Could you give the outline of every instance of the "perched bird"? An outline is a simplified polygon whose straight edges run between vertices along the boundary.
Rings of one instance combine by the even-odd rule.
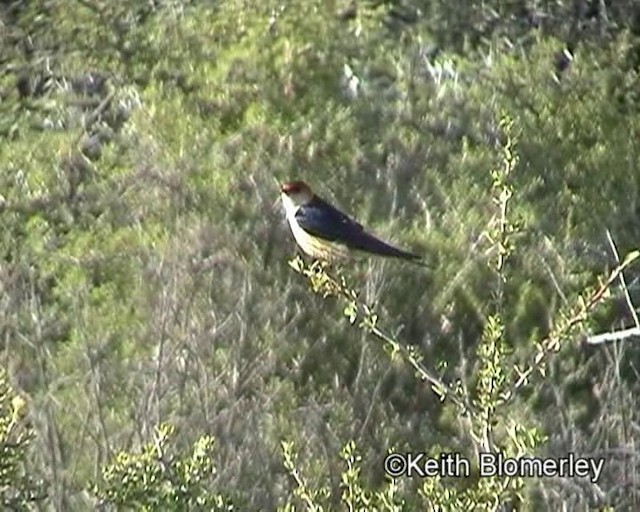
[[[366,232],[363,226],[340,211],[312,192],[309,186],[301,181],[291,181],[281,185],[281,196],[287,219],[296,242],[303,252],[316,259],[330,262],[347,258],[355,251],[390,257],[394,257],[420,263],[421,257],[394,247]]]

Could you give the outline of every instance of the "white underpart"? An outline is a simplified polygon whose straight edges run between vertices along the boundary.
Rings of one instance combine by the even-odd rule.
[[[295,217],[296,213],[300,206],[295,204],[287,194],[282,193],[281,196],[287,219],[296,242],[303,248],[306,244],[304,243],[309,236],[299,225]]]
[[[344,246],[323,240],[309,234],[300,226],[295,217],[297,212],[301,205],[295,203],[293,199],[286,194],[282,193],[281,196],[287,219],[296,242],[303,252],[312,257],[329,261],[338,259],[342,259],[348,256],[348,250]]]

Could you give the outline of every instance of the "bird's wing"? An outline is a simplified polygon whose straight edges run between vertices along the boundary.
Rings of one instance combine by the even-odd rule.
[[[363,233],[363,226],[340,211],[319,197],[315,196],[310,202],[299,208],[295,216],[296,220],[302,229],[312,235],[326,240],[338,242],[344,242],[355,235]]]
[[[299,208],[295,215],[296,220],[301,228],[310,234],[322,239],[343,244],[351,248],[387,256],[392,256],[412,260],[421,260],[420,256],[404,251],[393,246],[364,231],[363,226],[320,198],[316,196],[310,202]]]

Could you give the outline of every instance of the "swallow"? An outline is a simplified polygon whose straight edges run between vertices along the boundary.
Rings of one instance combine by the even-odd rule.
[[[281,185],[281,197],[289,225],[297,244],[304,253],[318,260],[330,262],[347,259],[355,252],[359,252],[388,257],[393,257],[414,262],[421,263],[422,257],[395,247],[366,232],[361,224],[331,205],[313,192],[307,184],[301,181],[291,181]]]

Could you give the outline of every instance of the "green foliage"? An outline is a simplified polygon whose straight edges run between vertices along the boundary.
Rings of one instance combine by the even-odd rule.
[[[195,442],[190,453],[176,453],[170,443],[174,428],[162,425],[156,428],[153,442],[148,443],[142,447],[139,453],[121,452],[115,457],[115,461],[107,465],[103,470],[103,481],[94,486],[94,491],[101,505],[120,510],[124,509],[147,510],[191,510],[230,511],[235,509],[230,501],[211,491],[211,484],[215,471],[212,455],[214,444],[213,439],[207,436],[202,437]]]
[[[398,485],[394,479],[390,479],[384,486],[382,490],[371,491],[363,487],[361,472],[362,457],[357,453],[355,443],[351,440],[343,448],[341,452],[341,458],[345,467],[340,476],[340,485],[341,491],[339,508],[363,512],[372,510],[391,511],[403,510],[404,502],[398,495]],[[331,492],[328,486],[316,491],[310,489],[308,484],[297,468],[297,457],[293,443],[283,441],[282,446],[285,467],[295,484],[293,495],[304,503],[307,510],[319,511],[337,508],[322,504],[329,502]],[[293,500],[278,509],[283,512],[296,510]]]
[[[338,297],[344,305],[342,311],[351,324],[372,334],[382,342],[391,359],[399,355],[405,364],[415,369],[417,378],[429,382],[441,401],[448,399],[457,406],[463,438],[471,442],[462,453],[463,458],[471,460],[483,453],[494,453],[517,459],[539,455],[538,450],[545,437],[533,422],[518,418],[518,409],[513,400],[537,379],[546,377],[545,369],[552,354],[559,352],[574,336],[575,328],[588,320],[597,306],[606,300],[612,284],[630,264],[640,257],[640,252],[630,253],[623,263],[592,292],[586,291],[573,308],[572,315],[561,312],[549,336],[528,350],[526,366],[522,369],[510,350],[503,319],[508,313],[509,305],[504,291],[512,279],[509,262],[519,249],[517,242],[520,222],[513,216],[511,202],[514,196],[513,175],[518,163],[517,142],[513,135],[513,120],[503,116],[500,125],[504,139],[502,166],[491,173],[494,214],[489,220],[486,235],[492,256],[490,263],[495,278],[491,287],[494,299],[487,303],[483,332],[476,351],[476,360],[469,363],[476,371],[451,386],[427,368],[417,352],[383,331],[379,326],[379,317],[373,308],[361,299],[361,293],[351,287],[339,268],[333,276],[324,263],[314,262],[310,267],[299,257],[289,262],[292,269],[308,278],[310,290],[325,297]],[[420,494],[424,501],[418,506],[439,510],[492,510],[507,505],[534,509],[531,485],[527,490],[523,476],[480,476],[471,484],[455,485],[440,476],[425,479]],[[354,455],[354,446],[351,442],[342,452],[347,454],[348,467],[341,477],[346,490],[341,497],[350,510],[397,510],[396,498],[403,503],[410,498],[401,494],[396,497],[397,481],[391,480],[387,491],[377,495],[363,487],[360,479],[361,459]],[[312,491],[297,469],[291,443],[284,443],[285,466],[296,482],[296,495],[304,500],[311,510],[324,510],[323,501],[330,495],[328,490]],[[389,492],[393,499],[381,505],[380,498]],[[462,451],[451,448],[450,453]]]
[[[0,369],[0,504],[4,510],[29,510],[36,505],[43,502],[46,497],[42,483],[37,481],[32,475],[28,468],[29,449],[35,434],[33,429],[26,419],[26,409],[27,405],[24,399],[12,389],[7,379],[6,373]]]

